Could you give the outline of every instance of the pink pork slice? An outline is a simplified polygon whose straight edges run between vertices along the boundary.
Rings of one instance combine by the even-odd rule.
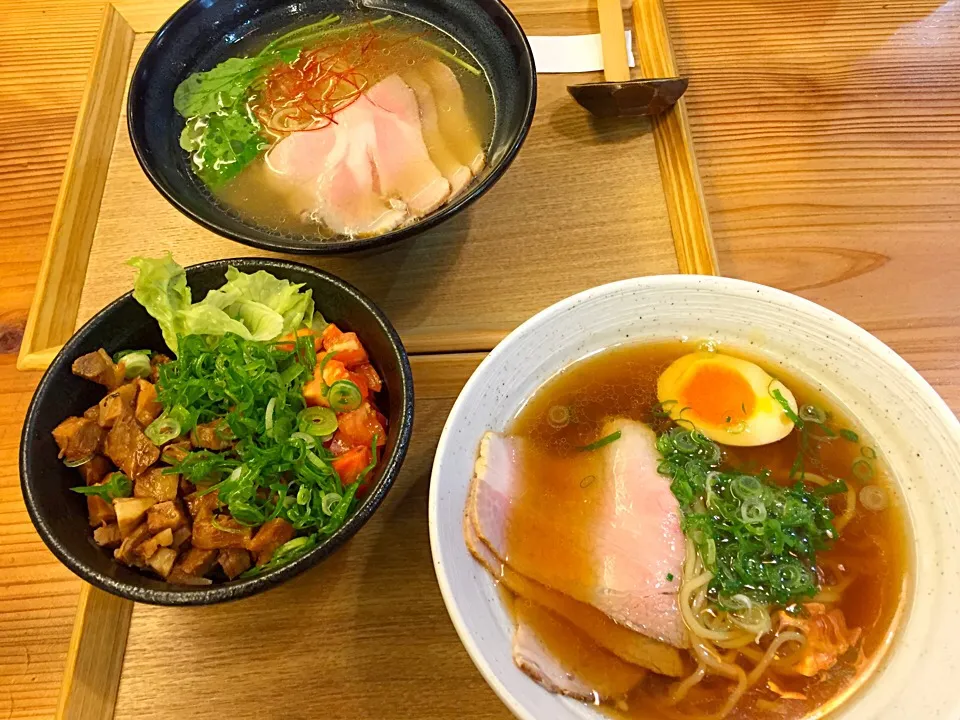
[[[390,231],[404,222],[407,216],[403,210],[390,204],[380,191],[372,163],[372,149],[376,141],[374,130],[374,113],[380,111],[363,96],[336,115],[337,122],[318,130],[293,133],[277,143],[267,155],[267,165],[279,177],[295,210],[315,212],[333,232],[356,236],[374,235]]]
[[[373,114],[376,140],[372,150],[372,155],[379,179],[381,192],[386,195],[400,197],[413,217],[419,217],[431,212],[444,203],[450,195],[451,185],[431,159],[423,137],[419,109],[415,92],[395,73],[383,79],[367,91],[366,96],[375,107]]]
[[[669,481],[656,472],[660,459],[656,450],[654,433],[645,424],[619,419],[605,425],[604,435],[620,430],[621,438],[596,451],[560,459],[534,448],[522,438],[488,433],[482,442],[476,470],[472,522],[481,537],[496,554],[523,575],[596,608],[621,625],[677,647],[687,647],[688,641],[677,598],[686,544],[680,525],[678,504],[669,487]]]

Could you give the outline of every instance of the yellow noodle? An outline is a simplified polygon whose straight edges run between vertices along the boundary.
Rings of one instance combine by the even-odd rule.
[[[788,642],[795,642],[799,643],[801,648],[806,644],[806,638],[802,633],[788,631],[778,634],[771,643],[762,657],[760,661],[751,672],[747,679],[748,686],[753,686],[774,660],[776,654],[779,650],[781,646]]]

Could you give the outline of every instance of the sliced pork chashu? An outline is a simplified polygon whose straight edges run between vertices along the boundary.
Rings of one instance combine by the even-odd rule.
[[[618,419],[604,427],[604,435],[619,431],[622,437],[597,451],[560,458],[542,452],[521,438],[488,433],[482,441],[468,511],[476,532],[493,553],[521,575],[600,611],[617,623],[676,647],[685,647],[688,640],[676,598],[684,555],[684,539],[679,520],[679,508],[666,480],[655,471],[659,462],[653,431],[641,423]]]

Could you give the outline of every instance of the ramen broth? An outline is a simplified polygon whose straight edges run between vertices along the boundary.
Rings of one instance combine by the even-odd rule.
[[[837,564],[855,577],[838,602],[849,627],[862,629],[861,641],[840,658],[836,665],[810,678],[796,675],[778,675],[768,670],[727,717],[742,720],[795,720],[835,705],[851,692],[883,656],[903,607],[907,584],[908,548],[904,517],[893,486],[877,460],[877,474],[868,482],[885,488],[890,502],[885,510],[871,512],[858,503],[858,510],[831,549],[816,553],[821,573],[828,575]],[[554,456],[572,457],[577,448],[597,440],[607,418],[624,417],[650,424],[658,433],[671,423],[657,415],[657,377],[671,362],[693,350],[688,342],[618,347],[575,364],[542,387],[520,412],[508,432],[528,439],[535,447]],[[649,673],[619,707],[604,707],[607,713],[632,718],[701,718],[717,712],[730,694],[731,681],[708,675],[677,708],[666,708],[665,698],[676,679]],[[829,411],[833,425],[858,432],[860,443],[838,438],[820,443],[816,457],[809,457],[805,471],[843,479],[858,490],[865,484],[852,476],[850,468],[868,442],[854,423],[831,404],[823,393],[777,366],[746,356],[791,388],[799,404],[814,404]],[[588,476],[557,489],[558,481],[541,467],[523,467],[521,501],[539,503],[557,500],[570,507],[580,499],[581,512],[569,514],[570,523],[584,523],[583,533],[589,532],[590,508],[589,495],[596,479]],[[724,447],[723,469],[770,470],[774,479],[784,483],[799,449],[799,432],[793,432],[780,442],[758,447]],[[542,546],[538,536],[512,524],[507,535],[507,555],[521,544],[535,548],[545,563],[565,563],[552,547]],[[561,428],[550,422],[550,410],[559,406],[570,410],[570,422]],[[552,651],[561,659],[577,658],[576,648],[553,645]],[[832,496],[828,504],[838,516],[842,512],[845,494]],[[585,583],[589,583],[599,568],[582,567]],[[798,699],[783,699],[773,688],[796,694]],[[721,348],[724,354],[739,356],[735,349]]]
[[[478,69],[480,65],[458,41],[434,27],[415,19],[393,14],[387,22],[379,23],[372,29],[363,23],[365,15],[344,15],[340,23],[345,26],[360,24],[355,31],[346,31],[336,36],[336,41],[363,41],[363,33],[376,32],[377,41],[365,55],[361,69],[369,88],[395,72],[403,77],[405,71],[417,68],[428,60],[440,60],[452,71],[462,90],[468,115],[484,152],[488,151],[494,127],[495,109],[490,85],[483,72],[473,72],[450,58],[455,57]],[[219,202],[236,212],[238,216],[267,229],[295,235],[307,235],[321,239],[335,235],[315,214],[291,211],[285,189],[269,181],[270,170],[266,153],[262,153],[239,174],[222,186],[213,188],[212,193]],[[437,108],[439,113],[452,113],[452,107],[440,103]],[[255,53],[267,42],[263,41],[249,49]],[[448,144],[458,142],[454,136],[445,136]],[[451,147],[456,155],[461,148]]]

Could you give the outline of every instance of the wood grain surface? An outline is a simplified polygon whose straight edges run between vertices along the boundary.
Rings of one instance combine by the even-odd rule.
[[[889,0],[665,0],[680,71],[693,79],[687,100],[721,265],[725,273],[790,289],[847,315],[884,339],[922,372],[957,411],[960,406],[960,165],[960,2]],[[16,373],[14,365],[103,9],[99,0],[0,0],[0,258],[0,718],[49,718],[55,709],[80,583],[47,552],[31,527],[21,501],[16,465],[20,425],[39,373]],[[387,684],[386,704],[372,706],[367,698],[335,701],[358,717],[404,717],[404,701],[426,714],[427,697],[452,716],[507,717],[461,651],[437,596],[406,595],[401,584],[391,596],[405,617],[411,615],[426,640],[413,646],[394,681],[361,657],[363,680]],[[160,674],[154,665],[151,685],[121,680],[118,716],[157,712],[148,702],[162,687],[171,696],[182,675]],[[216,648],[232,683],[240,676],[240,663],[252,660],[260,671],[244,676],[252,688],[263,690],[275,664],[296,673],[283,658],[262,658],[246,643],[238,653],[220,644]],[[410,530],[402,511],[421,512],[423,489],[412,465],[383,528]],[[567,6],[564,0],[522,0],[528,29],[542,33],[549,24],[538,20]],[[155,27],[156,3],[142,0],[118,3],[136,31]],[[157,647],[139,634],[146,629],[134,615],[129,660],[145,668]],[[429,434],[431,415],[444,415],[444,399],[424,403],[417,432]],[[219,695],[211,681],[194,699],[196,707],[215,713]],[[360,535],[344,552],[369,554],[383,538],[372,533],[364,547]],[[333,581],[363,597],[364,579],[347,575]],[[342,612],[336,617],[375,635],[378,625]],[[432,671],[429,694],[420,690],[417,662]],[[359,656],[344,651],[335,667],[346,673]],[[289,619],[281,619],[280,632],[297,642]],[[424,572],[429,559],[413,554],[409,563]],[[310,595],[291,584],[292,600]],[[177,641],[193,644],[197,638],[176,634]],[[384,605],[375,604],[377,619],[384,617]],[[382,569],[396,580],[396,565]],[[451,711],[452,697],[464,701]]]

